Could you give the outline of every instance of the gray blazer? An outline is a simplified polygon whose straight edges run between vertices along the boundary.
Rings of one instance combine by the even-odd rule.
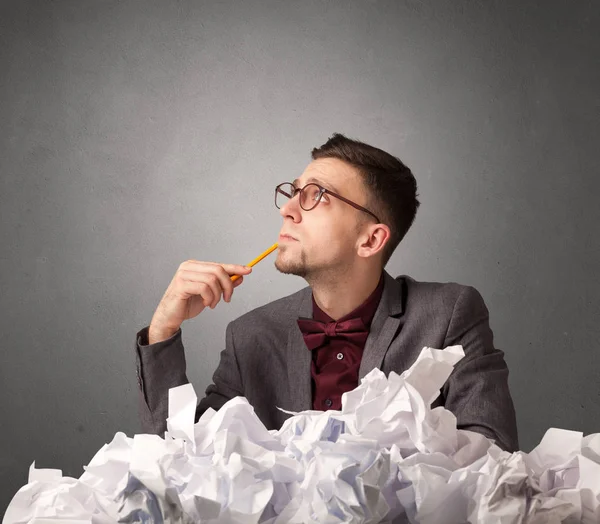
[[[383,296],[374,317],[358,374],[362,378],[375,367],[387,374],[392,370],[400,374],[414,362],[424,346],[441,349],[453,345],[462,345],[466,355],[455,367],[433,406],[443,405],[455,414],[459,428],[475,431],[495,440],[501,448],[511,451],[518,450],[518,443],[515,413],[507,382],[508,371],[503,352],[493,347],[493,334],[488,323],[488,311],[479,292],[472,287],[451,283],[419,282],[407,276],[393,278],[385,271]],[[213,378],[197,408],[196,421],[209,406],[217,410],[232,397],[245,396],[267,429],[278,429],[288,416],[276,407],[292,411],[312,410],[311,370],[311,352],[307,349],[296,321],[298,317],[312,317],[312,293],[309,286],[298,292],[265,305],[247,313],[230,323],[226,330],[226,343]],[[167,340],[148,346],[148,326],[137,333],[136,356],[142,428],[145,433],[163,434],[166,429],[169,388],[187,383],[185,355],[180,330]]]

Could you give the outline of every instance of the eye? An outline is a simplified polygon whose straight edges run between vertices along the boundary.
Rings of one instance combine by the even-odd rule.
[[[311,197],[310,195],[311,200],[315,201],[315,202],[323,200],[322,199],[323,193],[316,187],[312,188],[311,189]]]
[[[328,203],[329,201],[329,196],[324,192],[321,192],[317,193],[317,199],[321,202]],[[320,198],[319,196],[320,194]]]

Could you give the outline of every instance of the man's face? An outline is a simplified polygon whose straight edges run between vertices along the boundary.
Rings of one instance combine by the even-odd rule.
[[[356,250],[359,236],[369,222],[367,215],[337,198],[325,193],[316,207],[310,211],[306,211],[300,207],[298,194],[279,209],[284,221],[280,232],[278,253],[275,265],[279,272],[293,274],[307,278],[332,271],[343,271],[351,267],[357,257]],[[338,159],[332,158],[313,160],[295,183],[296,188],[301,188],[312,181],[363,206],[367,207],[367,194],[362,179],[353,167]]]

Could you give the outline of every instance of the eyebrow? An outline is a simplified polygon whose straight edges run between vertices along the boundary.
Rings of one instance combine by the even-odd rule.
[[[312,183],[310,182],[316,183],[320,185],[326,189],[329,189],[334,192],[339,193],[339,190],[336,188],[331,184],[323,181],[314,177],[309,177],[311,178],[307,179],[307,183]],[[297,187],[299,180],[300,179],[295,179],[293,182],[293,186]]]

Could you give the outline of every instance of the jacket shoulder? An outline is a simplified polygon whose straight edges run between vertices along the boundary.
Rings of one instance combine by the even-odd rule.
[[[460,297],[469,302],[478,302],[483,304],[483,299],[480,294],[473,286],[452,282],[419,281],[407,275],[399,275],[396,280],[404,283],[406,291],[406,301],[407,309],[416,306],[426,307],[434,312],[439,314],[444,312],[451,313]]]

